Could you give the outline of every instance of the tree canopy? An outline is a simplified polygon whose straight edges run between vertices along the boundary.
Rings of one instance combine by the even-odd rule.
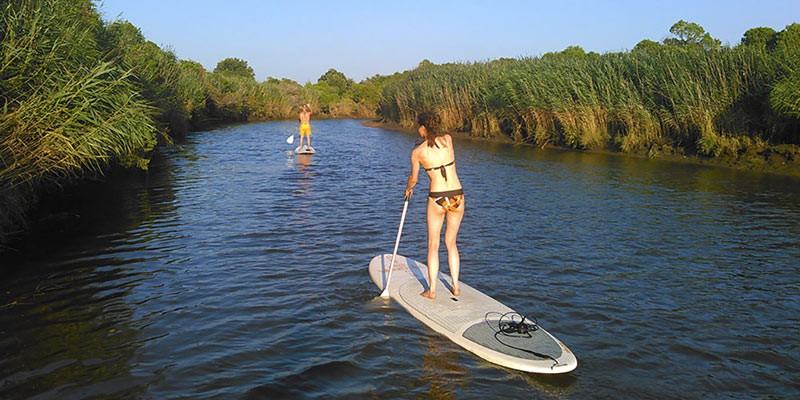
[[[667,38],[663,41],[665,45],[670,45],[679,47],[696,46],[700,46],[707,50],[716,49],[721,46],[721,41],[712,37],[703,27],[696,23],[680,20],[671,26],[669,32],[675,36],[674,38]]]
[[[218,63],[213,72],[216,73],[238,76],[246,79],[255,80],[255,75],[253,69],[248,65],[247,61],[240,59],[231,57],[223,60]]]
[[[342,96],[350,91],[354,84],[354,81],[348,78],[342,73],[334,69],[330,69],[318,79],[318,83],[324,83],[335,89],[335,92],[340,96]]]
[[[745,32],[741,40],[741,44],[747,46],[760,46],[767,50],[774,48],[777,33],[774,29],[766,27],[759,27],[753,28]]]

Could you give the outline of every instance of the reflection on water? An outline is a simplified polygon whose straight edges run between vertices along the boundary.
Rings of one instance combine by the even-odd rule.
[[[467,377],[466,370],[459,362],[459,353],[451,343],[441,336],[429,336],[419,339],[419,345],[425,348],[422,360],[422,375],[418,378],[415,386],[428,389],[421,398],[430,399],[456,399],[457,390],[463,389],[464,381]]]
[[[295,156],[284,140],[296,127],[289,122],[240,125],[192,135],[185,144],[161,151],[149,174],[89,187],[86,195],[71,193],[51,207],[72,216],[69,229],[49,231],[0,260],[4,276],[0,300],[0,398],[484,398],[789,398],[796,393],[800,362],[795,358],[800,304],[800,212],[800,185],[797,179],[685,164],[461,140],[456,141],[460,177],[472,204],[459,233],[463,280],[522,313],[535,315],[543,326],[566,343],[579,357],[579,369],[566,376],[541,376],[503,369],[480,359],[426,328],[396,304],[382,301],[366,270],[370,258],[393,249],[414,135],[362,127],[358,121],[319,121],[315,126],[316,155]],[[425,201],[421,194],[411,200],[399,251],[412,258],[425,259]]]
[[[311,155],[300,154],[293,158],[296,159],[296,169],[298,173],[298,189],[294,190],[293,196],[302,198],[306,197],[307,193],[311,186],[314,178],[314,173],[311,161]]]

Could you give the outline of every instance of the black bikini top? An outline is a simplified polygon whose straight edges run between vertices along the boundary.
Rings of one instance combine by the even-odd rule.
[[[424,168],[423,166],[423,170],[427,171],[431,171],[436,169],[440,169],[442,177],[447,181],[446,167],[454,164],[456,160],[454,160],[449,163],[436,167],[428,168]],[[415,143],[415,147],[425,142],[427,140],[423,138],[422,140]],[[434,145],[436,148],[440,148],[438,144],[434,140]]]
[[[447,181],[446,167],[452,165],[454,165],[455,161],[456,160],[454,160],[449,163],[440,166],[429,168],[422,168],[426,171],[433,171],[431,170],[439,169],[443,178]]]

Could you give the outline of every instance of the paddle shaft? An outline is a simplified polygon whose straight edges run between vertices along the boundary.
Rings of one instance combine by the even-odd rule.
[[[388,289],[389,291],[389,285],[398,250],[405,218],[408,206],[408,198],[405,198],[404,205],[399,227],[397,236],[392,257],[390,267],[385,286],[381,294],[381,297],[389,297]]]

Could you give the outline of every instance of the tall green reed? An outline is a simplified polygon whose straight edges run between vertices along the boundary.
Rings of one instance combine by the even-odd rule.
[[[154,146],[156,132],[152,118],[155,109],[145,103],[132,86],[130,71],[120,70],[114,63],[101,60],[96,40],[102,24],[90,1],[31,0],[10,0],[2,4],[3,10],[0,37],[0,83],[2,107],[0,119],[0,197],[9,204],[18,205],[0,211],[0,238],[23,220],[24,211],[31,203],[27,202],[42,185],[60,185],[74,178],[90,173],[99,173],[112,162],[145,168],[148,161],[146,155]]]
[[[761,141],[760,132],[755,132],[744,99],[755,97],[765,81],[759,72],[764,63],[757,53],[741,48],[712,50],[662,46],[648,51],[584,55],[566,54],[469,64],[423,65],[403,75],[384,87],[381,117],[408,125],[413,124],[414,117],[421,109],[439,110],[449,128],[462,130],[476,136],[505,137],[517,142],[530,142],[542,145],[549,143],[576,148],[614,148],[626,152],[646,152],[667,145],[709,155],[734,154],[742,148]]]

